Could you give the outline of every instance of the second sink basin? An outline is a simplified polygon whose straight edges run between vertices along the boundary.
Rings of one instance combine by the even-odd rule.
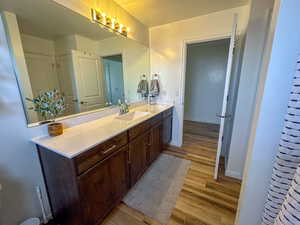
[[[130,112],[123,115],[120,115],[116,117],[116,119],[126,121],[128,122],[136,120],[146,116],[150,114],[151,113],[147,112],[136,111],[134,112]]]

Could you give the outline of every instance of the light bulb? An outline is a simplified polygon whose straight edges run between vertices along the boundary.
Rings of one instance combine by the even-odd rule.
[[[117,30],[121,33],[122,33],[123,25],[124,24],[120,24],[119,26],[119,30]]]
[[[116,20],[117,19],[113,18],[111,20],[111,28],[114,29],[115,29]]]

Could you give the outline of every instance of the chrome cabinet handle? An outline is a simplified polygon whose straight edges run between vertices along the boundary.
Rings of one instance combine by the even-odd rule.
[[[106,154],[114,150],[117,146],[118,145],[114,145],[112,146],[106,150],[102,152],[102,154]]]

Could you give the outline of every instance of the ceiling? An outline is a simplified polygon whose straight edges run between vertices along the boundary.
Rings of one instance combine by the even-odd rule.
[[[250,1],[248,0],[113,0],[116,2],[123,8],[133,16],[145,25],[149,27],[160,25],[181,20],[186,19],[193,17],[207,14],[231,8],[233,8],[245,5]]]
[[[68,35],[77,34],[96,40],[104,39],[115,35],[113,33],[101,28],[96,24],[92,23],[89,19],[79,14],[56,3],[52,0],[0,0],[0,11],[4,10],[15,13],[17,17],[20,30],[23,33],[40,37],[40,38],[53,39]]]

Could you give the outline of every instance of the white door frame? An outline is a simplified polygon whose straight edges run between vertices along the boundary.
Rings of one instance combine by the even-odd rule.
[[[192,39],[183,40],[182,45],[182,64],[181,66],[182,70],[180,75],[180,79],[179,102],[180,106],[182,106],[181,109],[182,112],[179,115],[179,136],[178,145],[181,147],[183,143],[183,130],[184,114],[184,110],[185,104],[184,106],[185,90],[186,73],[187,53],[187,46],[190,44],[202,43],[212,41],[227,39],[231,39],[231,30],[230,32],[222,34],[217,35],[205,36]]]

